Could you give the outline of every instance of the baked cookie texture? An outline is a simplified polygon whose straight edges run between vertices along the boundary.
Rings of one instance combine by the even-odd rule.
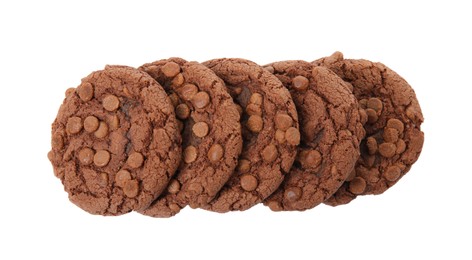
[[[311,62],[296,60],[275,62],[262,66],[246,59],[234,58],[220,58],[200,63],[179,58],[170,58],[144,64],[137,69],[125,66],[108,66],[85,77],[78,87],[67,89],[65,98],[52,125],[51,149],[48,155],[56,177],[60,179],[71,201],[79,207],[92,214],[114,216],[134,211],[150,217],[172,217],[188,206],[216,212],[243,211],[262,203],[273,211],[305,211],[322,203],[334,206],[346,204],[362,195],[379,195],[397,183],[419,158],[424,142],[424,134],[420,128],[424,118],[414,90],[401,76],[381,63],[360,59],[344,59],[342,53],[337,53]]]
[[[290,92],[296,106],[299,118],[301,134],[301,143],[299,147],[296,162],[277,191],[263,202],[274,211],[287,210],[304,210],[312,208],[323,202],[336,192],[352,171],[359,156],[359,143],[363,139],[365,132],[360,119],[357,100],[354,96],[345,82],[335,74],[326,68],[313,65],[305,61],[283,61],[270,64],[264,67],[275,75]]]
[[[61,180],[72,202],[89,213],[104,215],[119,215],[135,210],[145,209],[164,189],[179,164],[181,155],[181,138],[171,102],[162,88],[155,80],[145,73],[130,67],[120,66],[108,66],[103,70],[94,72],[87,76],[76,89],[69,89],[52,126],[52,150],[47,154],[53,166],[55,175]]]
[[[295,106],[289,92],[276,77],[262,67],[253,62],[242,59],[216,59],[202,63],[212,70],[223,80],[236,103],[240,106],[243,138],[243,149],[236,171],[219,193],[217,197],[207,205],[201,207],[205,209],[218,212],[239,211],[246,210],[261,202],[277,189],[290,169],[296,156],[297,147],[300,142],[300,135],[298,123],[298,116]]]
[[[172,101],[175,109],[183,139],[183,155],[180,166],[176,175],[171,181],[163,195],[153,202],[151,206],[139,213],[155,217],[169,217],[178,213],[181,208],[189,204],[196,207],[209,203],[228,180],[236,167],[242,147],[241,129],[239,112],[231,97],[227,91],[224,82],[211,70],[198,62],[188,62],[178,57],[146,64],[138,68],[149,74],[163,86]]]
[[[342,53],[337,52],[330,56],[314,61],[314,64],[324,66],[331,70],[352,86],[353,93],[358,100],[360,108],[364,110],[366,136],[361,145],[361,155],[351,176],[334,195],[324,203],[334,206],[348,203],[359,195],[381,194],[398,182],[410,169],[417,160],[421,152],[424,140],[424,134],[421,130],[421,125],[424,120],[423,115],[414,91],[410,85],[399,75],[381,63],[361,60],[344,59]]]

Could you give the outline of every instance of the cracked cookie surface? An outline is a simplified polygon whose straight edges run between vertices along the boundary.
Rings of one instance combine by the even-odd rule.
[[[176,111],[176,115],[181,125],[183,152],[183,156],[179,169],[164,193],[152,203],[150,207],[139,212],[146,215],[156,217],[169,217],[178,213],[181,208],[189,204],[193,207],[198,207],[209,203],[228,180],[234,171],[242,148],[240,117],[238,110],[221,79],[217,77],[213,71],[198,62],[188,62],[179,58],[171,58],[143,65],[139,69],[145,71],[160,83],[165,89],[172,101]]]
[[[351,92],[345,82],[334,73],[323,67],[316,66],[304,61],[283,61],[266,65],[265,68],[274,74],[290,92],[297,109],[300,124],[301,140],[298,150],[297,159],[279,189],[263,202],[274,211],[303,210],[313,208],[327,199],[340,187],[352,171],[359,156],[359,144],[365,133],[360,119],[357,100]]]
[[[337,52],[332,55],[312,62],[315,64],[325,66],[334,72],[350,85],[364,115],[364,127],[367,135],[361,144],[361,155],[350,177],[332,197],[324,203],[334,206],[348,203],[360,195],[381,194],[398,182],[410,169],[412,165],[418,158],[421,152],[424,140],[424,134],[421,130],[421,125],[423,121],[423,115],[414,91],[408,83],[399,75],[381,63],[373,62],[366,60],[358,60],[344,59],[342,53]]]
[[[76,89],[68,89],[64,101],[52,126],[52,149],[48,154],[56,175],[62,182],[72,202],[89,213],[104,215],[119,215],[134,210],[141,210],[147,207],[164,189],[180,163],[181,151],[181,139],[171,102],[160,85],[147,74],[133,68],[124,66],[106,66],[104,70],[96,71],[87,76]]]
[[[219,212],[225,212],[237,210],[245,210],[261,202],[277,189],[292,165],[296,155],[296,150],[300,140],[300,133],[298,127],[298,117],[295,106],[288,91],[276,77],[258,65],[250,61],[242,59],[216,59],[202,63],[212,70],[225,82],[229,92],[238,105],[241,116],[241,121],[243,140],[243,149],[236,171],[218,194],[210,203],[201,207],[208,210]]]

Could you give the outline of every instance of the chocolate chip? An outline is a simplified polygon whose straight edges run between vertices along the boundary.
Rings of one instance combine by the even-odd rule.
[[[238,171],[241,173],[247,173],[250,169],[251,165],[249,160],[244,159],[240,159],[238,165]]]
[[[95,165],[99,167],[103,167],[107,165],[110,160],[110,156],[111,157],[109,152],[105,150],[98,150],[95,154],[93,158],[93,161]]]
[[[382,111],[383,105],[381,100],[377,98],[370,98],[367,102],[367,108],[370,108],[374,110],[379,113]]]
[[[84,128],[87,132],[91,133],[97,130],[99,126],[99,119],[94,116],[88,116],[84,121]]]
[[[385,179],[386,179],[389,181],[394,181],[398,180],[398,179],[401,175],[401,169],[397,166],[391,166],[387,168],[383,175],[384,175]]]
[[[219,162],[222,157],[223,157],[224,151],[223,147],[221,145],[217,144],[213,144],[210,148],[207,155],[210,161],[214,163]]]
[[[124,193],[127,197],[132,198],[136,197],[138,195],[139,191],[139,184],[137,180],[127,180],[124,185],[123,190]]]
[[[80,117],[72,117],[68,119],[66,127],[66,131],[70,134],[75,134],[79,133],[82,129],[83,126],[82,121]]]
[[[396,154],[400,154],[404,152],[406,149],[406,144],[404,140],[400,139],[399,139],[396,144],[397,149],[396,150]]]
[[[299,153],[299,160],[303,168],[314,168],[318,167],[321,163],[322,158],[320,152],[316,150],[304,150]]]
[[[296,201],[300,198],[302,194],[302,190],[300,188],[296,187],[290,187],[286,189],[285,188],[284,197],[285,199],[292,202]]]
[[[254,93],[250,96],[249,103],[260,107],[262,105],[263,99],[262,95],[258,93]]]
[[[126,181],[131,180],[131,175],[129,171],[125,170],[121,170],[117,172],[115,176],[115,182],[117,186],[123,188],[125,185]]]
[[[87,83],[83,83],[77,87],[77,93],[82,101],[86,102],[91,100],[93,97],[94,93],[94,89],[91,83],[85,82]]]
[[[394,119],[389,119],[387,122],[386,127],[393,128],[397,130],[399,134],[402,134],[404,130],[404,125],[400,120],[393,118]]]
[[[278,142],[278,143],[282,144],[286,141],[285,138],[285,131],[280,130],[276,130],[275,137],[275,138]]]
[[[130,167],[135,169],[141,167],[144,161],[144,158],[142,154],[138,152],[133,152],[128,156],[127,163]]]
[[[184,77],[182,73],[177,74],[174,78],[173,78],[171,82],[172,86],[177,87],[181,86],[184,82],[185,81]]]
[[[183,120],[188,118],[190,114],[190,109],[187,105],[182,103],[177,106],[175,110],[176,115],[178,118]]]
[[[192,98],[192,102],[195,107],[199,109],[205,108],[210,102],[210,98],[208,94],[209,93],[203,92],[205,91],[200,91]]]
[[[84,148],[79,152],[78,157],[78,158],[81,164],[85,165],[89,165],[93,162],[94,158],[94,152],[92,149],[88,148]]]
[[[177,94],[176,93],[172,93],[168,95],[169,99],[170,99],[173,106],[176,107],[179,105],[179,98]]]
[[[252,191],[256,189],[258,185],[258,181],[257,180],[254,176],[247,174],[246,174],[242,176],[240,180],[241,187],[246,191]]]
[[[366,182],[363,178],[359,177],[355,177],[350,183],[349,181],[349,191],[350,191],[354,194],[362,194],[365,190],[366,186]]]
[[[372,168],[368,170],[368,174],[362,177],[365,177],[366,182],[375,183],[379,181],[380,179],[380,174],[379,169],[375,168]]]
[[[180,184],[177,180],[173,179],[170,183],[167,188],[167,191],[172,194],[175,194],[180,191],[181,184],[180,186]]]
[[[302,76],[297,76],[292,79],[292,86],[295,90],[299,91],[303,91],[307,90],[309,84],[309,80],[306,77]]]
[[[161,70],[164,75],[169,78],[176,76],[180,71],[180,67],[177,63],[173,62],[169,62],[167,63],[161,67]]]
[[[395,144],[391,143],[383,143],[379,145],[379,153],[384,157],[389,158],[395,155],[396,149],[396,148]]]
[[[209,125],[204,122],[198,122],[193,125],[192,130],[195,135],[196,136],[201,138],[206,137],[209,131]]]
[[[98,128],[94,133],[95,137],[99,138],[103,138],[108,135],[108,126],[105,122],[101,121]]]
[[[285,133],[285,138],[288,144],[293,145],[298,145],[300,142],[300,134],[299,130],[294,127],[290,127]]]
[[[196,86],[193,84],[186,84],[178,90],[181,96],[183,99],[188,101],[192,100],[195,95],[197,94],[198,90],[197,86]]]
[[[196,160],[197,156],[197,151],[196,147],[192,146],[187,146],[189,147],[186,147],[183,153],[183,158],[185,163],[190,163]]]
[[[103,99],[102,103],[102,107],[103,105],[104,109],[111,112],[117,110],[120,104],[120,102],[118,98],[119,97],[117,97],[113,95],[108,95]]]
[[[394,128],[386,127],[383,132],[383,138],[385,142],[396,143],[398,139],[398,134],[399,136],[398,130]]]
[[[267,205],[271,210],[275,212],[280,211],[284,210],[283,209],[281,205],[278,201],[269,201],[267,204]]]
[[[246,124],[248,129],[252,132],[256,133],[260,132],[263,128],[263,121],[261,117],[256,115],[253,115],[249,117]]]
[[[272,162],[277,158],[278,152],[276,146],[272,144],[270,144],[264,148],[261,155],[262,155],[263,160],[267,162]]]
[[[368,120],[367,122],[371,124],[375,123],[376,121],[377,123],[378,117],[377,112],[374,110],[370,108],[369,108],[365,110],[366,114],[367,114]]]
[[[261,116],[262,114],[262,110],[260,106],[258,105],[252,104],[248,104],[250,105],[247,105],[245,110],[248,116],[254,115]]]
[[[364,125],[368,122],[368,116],[365,110],[366,109],[359,109],[359,115],[361,124]]]
[[[111,115],[113,116],[109,116],[108,119],[109,128],[112,130],[117,130],[119,127],[119,122],[120,124],[119,117],[116,115]]]
[[[65,92],[65,97],[67,97],[76,92],[76,89],[74,88],[68,88]]]
[[[288,114],[282,113],[278,113],[275,117],[275,122],[276,128],[282,130],[282,131],[286,131],[288,128],[292,126],[293,120]]]

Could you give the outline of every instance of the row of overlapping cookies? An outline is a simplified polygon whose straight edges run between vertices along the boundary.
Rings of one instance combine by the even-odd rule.
[[[340,52],[313,62],[297,61],[284,61],[261,66],[245,59],[217,59],[200,63],[173,58],[146,64],[137,69],[124,66],[109,66],[84,78],[79,86],[66,90],[66,97],[52,126],[52,149],[48,154],[56,176],[60,178],[73,203],[92,214],[118,215],[133,211],[155,217],[171,217],[187,206],[220,212],[248,209],[261,202],[274,211],[305,210],[323,203],[334,206],[348,203],[359,195],[380,194],[396,183],[410,168],[421,152],[424,137],[420,127],[423,117],[414,91],[404,79],[383,64],[362,60],[345,60]]]

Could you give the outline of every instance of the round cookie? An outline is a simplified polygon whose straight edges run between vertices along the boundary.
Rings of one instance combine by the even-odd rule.
[[[365,133],[360,119],[357,100],[342,79],[324,67],[314,66],[306,61],[284,61],[270,64],[264,67],[276,76],[290,92],[297,109],[300,123],[301,139],[296,160],[289,173],[278,190],[263,202],[274,211],[303,210],[315,207],[331,196],[343,183],[352,171],[359,156],[359,144]]]
[[[242,59],[215,59],[203,63],[215,72],[218,76],[224,80],[234,100],[240,107],[243,138],[244,143],[238,166],[234,174],[226,184],[215,199],[208,204],[200,206],[205,209],[217,212],[225,212],[237,210],[245,210],[262,201],[277,189],[290,169],[296,156],[297,147],[300,141],[300,134],[298,128],[298,117],[295,106],[288,91],[276,77],[258,65],[250,61]]]
[[[239,113],[222,80],[211,70],[198,62],[188,62],[179,58],[172,58],[143,65],[139,69],[145,71],[162,85],[170,97],[175,107],[177,117],[181,123],[183,151],[183,156],[181,164],[176,175],[171,181],[165,193],[155,200],[150,207],[140,213],[155,217],[169,217],[178,213],[181,208],[189,204],[194,205],[206,204],[212,199],[228,180],[234,171],[242,148],[242,139]]]
[[[52,126],[52,149],[48,154],[56,175],[62,182],[72,202],[89,213],[104,215],[119,215],[134,210],[141,210],[148,207],[151,203],[164,189],[180,163],[181,151],[180,145],[181,139],[175,115],[170,100],[160,85],[147,74],[133,68],[122,66],[108,66],[103,70],[94,72],[85,78],[77,88],[66,91],[66,97]]]
[[[324,203],[334,206],[348,203],[359,195],[375,194],[381,194],[400,180],[410,169],[412,165],[418,158],[421,152],[425,136],[420,127],[423,120],[423,115],[414,91],[411,87],[403,78],[383,64],[364,60],[354,60],[344,59],[339,51],[330,56],[313,62],[315,64],[325,66],[334,72],[345,81],[350,84],[362,110],[365,118],[366,137],[361,144],[361,155],[352,174],[336,193]]]

